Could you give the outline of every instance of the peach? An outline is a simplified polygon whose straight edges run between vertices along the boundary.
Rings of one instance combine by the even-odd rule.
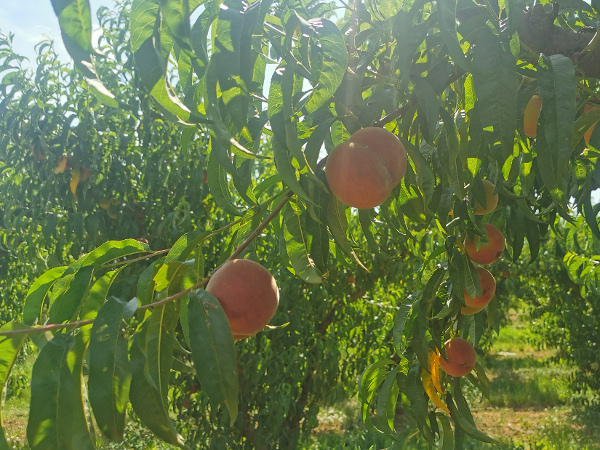
[[[482,182],[485,191],[486,197],[486,202],[485,206],[479,203],[478,202],[475,211],[475,215],[484,215],[494,210],[497,206],[499,197],[497,193],[494,195],[495,185],[489,181],[484,179]]]
[[[259,332],[267,325],[274,315],[279,302],[279,291],[274,277],[261,265],[253,261],[242,259],[235,259],[226,262],[218,268],[207,284],[206,290],[218,299],[228,319],[234,339],[242,339],[253,336]]]
[[[373,127],[367,127],[354,133],[349,140],[335,147],[329,155],[325,170],[328,183],[332,193],[344,203],[352,207],[368,209],[380,205],[386,199],[393,189],[401,180],[405,174],[407,162],[407,153],[399,139],[392,133],[383,128]]]
[[[524,116],[523,120],[524,128],[524,132],[525,136],[533,138],[537,137],[537,129],[538,121],[540,113],[542,106],[542,99],[535,93],[530,99],[527,104],[524,111]]]
[[[484,226],[486,230],[488,241],[486,245],[479,245],[480,236],[476,235],[472,238],[467,236],[464,241],[464,247],[467,254],[473,262],[484,265],[491,264],[499,258],[503,252],[505,247],[504,235],[494,226],[486,223]]]
[[[470,297],[465,288],[464,297],[466,306],[474,308],[482,308],[488,304],[495,295],[496,285],[495,279],[489,271],[483,268],[476,268],[479,278],[480,285],[482,290],[482,294],[473,298]]]
[[[448,340],[444,345],[446,356],[447,359],[440,355],[439,362],[442,369],[449,375],[456,377],[464,376],[471,372],[476,362],[476,352],[472,345],[464,339],[455,337],[455,338]]]
[[[464,315],[473,315],[481,311],[485,308],[485,306],[479,307],[473,307],[465,305],[461,309],[461,313]]]

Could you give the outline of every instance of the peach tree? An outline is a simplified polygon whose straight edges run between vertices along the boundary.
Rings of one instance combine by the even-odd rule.
[[[95,448],[99,439],[121,440],[129,403],[143,424],[160,439],[182,448],[189,448],[172,419],[169,407],[181,396],[171,383],[173,372],[193,373],[211,406],[209,416],[197,415],[198,422],[218,423],[223,429],[244,423],[240,446],[293,448],[307,398],[297,397],[297,411],[287,410],[280,420],[291,422],[289,438],[255,435],[260,426],[255,408],[238,415],[244,359],[237,356],[294,331],[297,322],[286,319],[297,305],[286,304],[268,331],[244,343],[235,344],[219,301],[203,290],[215,269],[228,260],[246,256],[278,269],[279,274],[309,296],[316,292],[331,302],[331,311],[363,296],[350,296],[337,282],[346,269],[370,287],[377,283],[400,283],[399,267],[411,268],[403,273],[415,291],[395,299],[393,318],[373,362],[366,351],[358,387],[365,425],[391,439],[394,450],[413,438],[446,448],[461,448],[467,437],[486,442],[497,441],[476,427],[463,392],[462,371],[452,372],[452,340],[474,347],[498,325],[498,299],[492,298],[477,311],[466,309],[465,299],[482,297],[481,266],[494,263],[498,257],[517,262],[527,241],[529,259],[535,261],[549,229],[559,219],[572,222],[575,208],[595,236],[600,236],[591,193],[599,187],[596,168],[598,133],[592,128],[599,118],[597,78],[599,71],[598,3],[572,0],[558,2],[445,0],[324,2],[300,0],[270,1],[132,0],[125,21],[111,24],[128,42],[113,53],[92,44],[91,11],[88,0],[52,0],[64,43],[77,69],[77,87],[95,95],[76,107],[97,109],[99,121],[112,116],[136,122],[143,116],[173,137],[167,154],[148,147],[139,156],[154,155],[165,165],[181,168],[185,183],[174,184],[191,197],[208,188],[211,204],[203,221],[199,220],[169,248],[157,250],[142,239],[109,240],[82,256],[76,250],[60,265],[50,268],[31,285],[24,300],[21,319],[2,326],[0,381],[5,383],[21,346],[29,338],[41,348],[33,369],[31,406],[27,434],[31,448]],[[409,157],[405,174],[381,204],[369,209],[350,208],[338,199],[325,178],[326,156],[360,129],[379,126],[396,135]],[[88,173],[83,162],[70,168],[72,154],[55,155],[54,170],[70,174],[69,190],[75,203],[86,197]],[[466,377],[486,395],[489,385],[482,365],[468,357]],[[133,75],[120,77],[102,65],[107,53],[124,67],[133,67]],[[120,274],[136,275],[132,295],[115,296]],[[149,214],[169,193],[169,181],[144,207]],[[310,385],[319,374],[320,361],[315,361],[298,384]],[[127,138],[137,148],[144,144],[144,132],[124,137],[115,133],[114,139]],[[37,126],[56,119],[38,108]],[[2,81],[8,99],[16,70]],[[332,323],[325,317],[318,331],[322,336]],[[80,144],[79,158],[89,157],[88,148]],[[283,296],[294,294],[279,280]],[[408,417],[409,426],[399,426],[399,417]],[[273,361],[275,371],[291,370]],[[5,57],[3,71],[15,66]],[[341,333],[352,334],[352,327],[339,327]],[[30,147],[35,156],[44,143]],[[21,211],[13,204],[4,214]],[[132,91],[145,101],[131,101]],[[206,187],[199,176],[206,169]],[[149,179],[150,189],[161,180]]]

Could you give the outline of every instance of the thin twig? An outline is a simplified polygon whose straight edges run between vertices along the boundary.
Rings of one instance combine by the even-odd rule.
[[[230,257],[226,261],[234,259],[242,253],[246,248],[279,213],[293,195],[292,191],[288,191],[278,205],[273,210],[249,236],[243,243],[239,245]],[[57,330],[66,328],[83,326],[93,324],[94,319],[78,321],[60,324],[52,324],[16,330],[4,331],[0,331],[0,336],[9,336],[23,334],[30,334]],[[139,306],[136,310],[144,310],[160,306],[184,296],[201,287],[207,284],[214,270],[210,275],[199,281],[191,287],[165,298],[149,304]],[[233,225],[239,221],[239,219],[210,234],[217,234]],[[270,198],[271,202],[275,197]]]
[[[226,261],[232,260],[238,257],[246,248],[262,231],[279,213],[281,210],[294,194],[290,191],[288,191],[280,202],[273,210],[263,221],[246,239],[242,244],[240,244],[232,254]]]

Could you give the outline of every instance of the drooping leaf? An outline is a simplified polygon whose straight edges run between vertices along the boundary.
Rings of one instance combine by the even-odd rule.
[[[43,303],[48,293],[54,284],[63,274],[67,268],[66,266],[62,266],[51,269],[47,271],[35,280],[35,281],[30,288],[25,298],[23,310],[23,322],[27,325],[34,325],[36,321],[40,319]]]
[[[147,341],[149,322],[145,322],[135,335],[130,350],[130,361],[132,373],[130,386],[129,397],[133,409],[143,424],[147,427],[158,437],[164,441],[183,449],[190,449],[185,444],[182,436],[177,432],[172,421],[169,416],[163,395],[150,374],[150,363],[148,358]]]
[[[192,357],[198,378],[213,405],[225,405],[229,414],[230,424],[234,423],[238,413],[239,384],[237,370],[237,360],[230,327],[226,316],[220,304],[216,298],[204,290],[197,290],[189,294],[188,316],[190,348],[192,352]]]
[[[110,297],[98,313],[92,327],[89,348],[89,371],[88,388],[90,404],[94,413],[94,417],[102,433],[111,440],[117,441],[122,439],[125,425],[125,413],[129,398],[129,387],[131,379],[131,371],[129,365],[127,342],[122,332],[123,322],[134,314],[138,305],[137,298],[126,302],[114,297]]]
[[[284,249],[288,256],[295,274],[308,283],[319,283],[322,281],[320,272],[313,261],[308,251],[308,237],[306,229],[306,217],[307,213],[301,205],[297,203],[296,211],[291,207],[286,208],[283,214],[283,221],[282,230]]]
[[[85,300],[92,278],[94,268],[91,266],[84,266],[72,275],[68,277],[68,282],[58,290],[58,293],[51,296],[51,303],[49,313],[49,323],[60,323],[72,320],[76,316]]]
[[[45,449],[51,450],[61,449],[70,450],[95,449],[94,440],[91,435],[86,416],[84,400],[82,396],[82,373],[84,354],[87,344],[84,333],[80,333],[75,337],[64,334],[58,334],[41,349],[32,370],[30,411],[27,429],[27,439],[32,450]]]
[[[9,336],[4,336],[0,337],[0,392],[4,392],[5,387],[17,356],[21,348],[28,336],[26,332]],[[3,427],[2,412],[2,407],[3,395],[0,399],[0,449],[10,449],[7,441]],[[0,332],[15,331],[22,330],[28,327],[24,325],[16,322],[10,322],[0,326]]]
[[[309,27],[315,32],[315,37],[311,46],[310,59],[314,88],[305,106],[306,111],[310,114],[318,109],[330,99],[342,82],[348,62],[348,58],[346,46],[343,35],[339,29],[334,23],[327,19],[321,18],[308,20]]]
[[[516,126],[518,81],[515,61],[509,49],[507,49],[501,38],[486,27],[484,32],[479,35],[473,57],[473,82],[477,99],[478,116],[481,120],[484,127],[492,124],[499,133],[503,151],[503,159],[508,158],[512,153]]]
[[[535,148],[538,155],[537,161],[546,187],[550,190],[560,187],[566,177],[567,167],[572,151],[571,145],[575,118],[575,105],[576,90],[575,69],[571,60],[563,55],[558,54],[548,57],[544,56],[540,58],[539,82],[540,92],[543,102],[540,118],[545,139],[541,140]]]

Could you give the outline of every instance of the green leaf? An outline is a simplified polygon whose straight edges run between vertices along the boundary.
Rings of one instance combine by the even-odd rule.
[[[68,450],[96,449],[88,425],[82,393],[82,377],[83,357],[87,344],[84,333],[80,333],[75,337],[59,333],[42,348],[33,366],[31,382],[31,397],[29,418],[27,428],[27,439],[32,450],[46,449],[51,450],[63,449]]]
[[[68,37],[83,50],[89,53],[93,53],[91,42],[92,29],[90,5],[88,0],[51,0],[55,13],[59,20],[59,24],[61,28],[61,32]]]
[[[454,434],[450,422],[445,414],[441,413],[436,413],[437,419],[442,425],[442,430],[439,448],[442,450],[452,450],[454,447]]]
[[[278,138],[273,138],[271,142],[272,144],[274,159],[278,174],[280,175],[283,182],[297,195],[306,201],[311,202],[310,198],[303,189],[299,182],[296,174],[296,170],[292,164],[291,156],[285,146],[279,142]]]
[[[448,392],[446,395],[446,403],[450,411],[451,416],[455,422],[456,426],[466,433],[466,434],[479,441],[489,443],[500,443],[500,442],[492,438],[479,430],[468,420],[460,413],[455,404],[451,394]]]
[[[153,302],[156,285],[155,277],[161,267],[163,266],[164,258],[161,258],[154,262],[143,271],[138,278],[136,296],[141,306]]]
[[[379,391],[376,409],[376,415],[372,420],[373,425],[382,432],[389,436],[394,436],[396,435],[394,423],[396,412],[396,406],[399,394],[399,388],[396,376],[401,366],[396,366],[393,370],[388,373]]]
[[[147,40],[152,37],[159,10],[160,0],[133,0],[131,7],[130,19],[129,22],[130,42],[132,53],[138,51]]]
[[[405,303],[399,306],[394,316],[393,337],[394,348],[397,354],[400,355],[402,354],[404,349],[402,343],[402,339],[405,325],[412,308],[412,304]]]
[[[238,412],[239,390],[236,353],[228,320],[220,304],[216,298],[204,290],[197,290],[189,294],[188,315],[188,321],[190,333],[190,347],[195,368],[200,382],[213,405],[225,405],[228,411],[231,425],[235,422]]]
[[[458,39],[456,19],[457,0],[448,0],[436,2],[437,8],[437,16],[443,41],[454,62],[459,65],[462,70],[470,74],[473,70],[471,63],[464,54]]]
[[[567,57],[558,54],[548,57],[542,56],[539,61],[540,66],[538,79],[543,105],[540,116],[540,122],[542,126],[546,145],[536,145],[537,159],[544,182],[549,190],[560,188],[566,177],[568,165],[572,150],[571,146],[574,126],[576,105],[574,101],[576,97],[576,86],[575,71],[572,61]]]
[[[73,59],[77,68],[82,72],[87,83],[93,94],[104,104],[108,106],[115,107],[119,105],[114,96],[102,83],[98,78],[92,60],[92,54],[95,53],[91,42],[92,32],[91,13],[89,0],[51,0],[55,13],[59,20],[63,42],[69,54]]]
[[[332,21],[322,18],[308,20],[310,27],[315,33],[316,39],[312,40],[309,56],[314,88],[305,107],[306,111],[311,114],[331,99],[333,95],[342,82],[348,63],[348,56],[344,37],[339,29]]]
[[[409,369],[405,394],[409,400],[413,414],[419,428],[423,434],[424,437],[433,445],[433,439],[428,423],[427,425],[428,405],[427,397],[422,384],[420,376],[421,370],[420,366],[418,362],[414,362]]]
[[[57,324],[73,320],[76,316],[85,300],[92,278],[94,267],[90,265],[80,269],[71,276],[64,279],[68,281],[59,289],[57,294],[52,293],[49,314],[49,322]]]
[[[132,372],[129,397],[133,409],[144,425],[150,429],[155,435],[164,441],[184,449],[190,449],[185,444],[183,438],[176,430],[169,416],[163,395],[150,375],[150,363],[148,358],[147,337],[149,326],[149,321],[142,325],[141,329],[135,334],[130,350],[130,361]]]
[[[51,269],[47,271],[35,280],[35,281],[30,288],[25,298],[23,310],[23,322],[27,325],[34,325],[41,317],[43,303],[48,293],[54,284],[63,274],[67,268],[66,266],[62,266]]]
[[[368,404],[374,396],[380,385],[385,379],[388,372],[387,367],[391,365],[395,365],[394,361],[390,359],[382,359],[367,367],[361,375],[358,384],[358,400],[363,403]]]
[[[427,126],[426,130],[429,137],[428,141],[432,141],[439,119],[439,114],[440,104],[436,93],[426,79],[419,77],[415,77],[413,81],[415,85],[415,94],[420,108],[425,114]]]
[[[328,204],[327,219],[327,224],[336,243],[342,250],[346,254],[351,257],[363,268],[368,271],[362,262],[358,258],[347,236],[348,223],[345,211],[346,207],[336,198],[332,196]]]
[[[20,350],[28,336],[26,332],[9,336],[0,337],[0,392],[4,392],[13,365]],[[0,449],[10,449],[3,429],[2,412],[2,403],[5,397],[0,395]],[[14,322],[9,322],[0,327],[1,332],[22,330],[27,328],[25,325]]]
[[[128,356],[128,344],[122,332],[123,321],[132,317],[139,305],[135,298],[126,303],[115,297],[110,297],[100,310],[92,326],[89,349],[89,373],[88,388],[90,404],[94,413],[95,420],[103,434],[110,440],[117,441],[122,439],[125,425],[125,414],[129,396],[129,389],[131,378]]]
[[[71,265],[69,269],[74,271],[84,266],[93,265],[94,268],[98,268],[103,265],[117,259],[122,258],[140,253],[146,253],[150,251],[148,245],[140,242],[134,239],[126,239],[121,241],[110,241],[106,242]]]
[[[503,150],[503,159],[507,158],[512,154],[516,125],[518,80],[516,66],[514,58],[499,36],[494,34],[489,28],[485,27],[485,31],[479,34],[473,56],[473,62],[474,70],[472,74],[474,87],[477,99],[478,116],[481,120],[483,127],[493,125],[495,130],[499,132]]]
[[[207,172],[209,190],[215,201],[224,211],[233,215],[241,215],[242,213],[239,208],[235,205],[234,201],[228,186],[227,173],[217,160],[214,150],[215,143],[213,142],[211,146],[213,150],[210,153],[208,161]]]
[[[282,232],[284,248],[292,265],[294,273],[308,283],[318,283],[322,282],[321,273],[314,263],[308,251],[308,236],[306,230],[306,212],[299,203],[296,206],[296,211],[290,206],[284,210]]]
[[[178,239],[171,249],[163,262],[168,263],[172,261],[186,261],[193,252],[196,247],[210,237],[211,231],[197,230],[185,234]]]

